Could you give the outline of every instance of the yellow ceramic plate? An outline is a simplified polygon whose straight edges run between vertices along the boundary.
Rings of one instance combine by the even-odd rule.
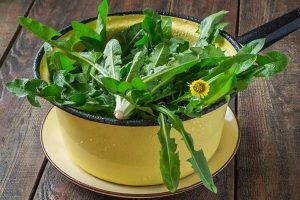
[[[148,186],[126,186],[108,182],[97,178],[87,173],[73,163],[66,152],[61,134],[61,127],[60,127],[55,114],[57,108],[54,107],[50,110],[43,123],[41,131],[41,141],[43,149],[48,159],[54,166],[58,170],[76,184],[93,191],[112,196],[131,198],[149,198],[167,196],[190,190],[202,184],[197,175],[193,174],[182,179],[180,181],[178,189],[175,193],[169,193],[164,185]],[[214,156],[210,160],[208,164],[211,171],[215,176],[218,173],[231,161],[237,150],[239,144],[240,138],[238,123],[231,109],[228,107],[226,112],[223,132],[219,147]]]

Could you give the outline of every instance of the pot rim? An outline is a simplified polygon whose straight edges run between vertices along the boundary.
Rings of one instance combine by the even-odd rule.
[[[119,120],[112,118],[104,117],[85,112],[68,106],[62,106],[57,104],[53,102],[49,102],[57,107],[71,114],[84,119],[96,122],[113,125],[124,126],[154,126],[159,125],[158,120],[143,120],[145,119],[137,120],[135,119]],[[32,68],[34,78],[40,79],[40,64],[45,52],[44,51],[43,44],[38,51],[37,55],[35,57],[34,62]],[[161,15],[180,18],[183,19],[198,23],[200,23],[202,20],[198,18],[186,15],[173,13],[166,11],[156,11]],[[234,47],[236,51],[240,50],[241,46],[234,37],[225,31],[220,31],[220,35],[230,43]],[[203,115],[215,110],[220,107],[226,103],[226,99],[221,99],[201,111]],[[134,11],[118,12],[109,14],[108,16],[119,16],[132,15],[143,14],[143,11]],[[59,31],[62,35],[72,30],[71,24],[63,28]],[[87,23],[97,19],[97,17],[92,17],[90,18],[84,19],[79,22],[83,23]],[[186,116],[180,118],[185,121],[193,118]],[[233,93],[229,96],[233,97],[236,96],[237,93]]]

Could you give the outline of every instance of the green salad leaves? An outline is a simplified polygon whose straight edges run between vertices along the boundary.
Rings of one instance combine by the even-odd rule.
[[[257,54],[263,49],[264,39],[255,40],[246,45],[235,55],[229,55],[215,44],[220,32],[228,24],[221,21],[227,12],[223,11],[210,15],[199,24],[199,38],[195,44],[172,35],[172,18],[167,16],[161,16],[152,9],[144,9],[144,20],[122,31],[114,38],[107,38],[107,24],[108,6],[107,1],[103,0],[98,8],[98,18],[94,28],[87,24],[75,21],[71,23],[74,34],[63,35],[54,29],[28,17],[19,17],[19,24],[45,41],[44,48],[49,75],[48,80],[32,79],[17,79],[7,83],[6,88],[19,97],[26,97],[33,106],[40,106],[37,97],[41,97],[58,105],[71,107],[90,113],[120,120],[133,119],[155,119],[159,121],[160,127],[158,138],[161,144],[160,159],[160,167],[162,178],[167,188],[172,192],[176,191],[179,183],[180,173],[180,162],[175,139],[170,134],[170,130],[175,128],[181,136],[191,156],[187,161],[201,179],[205,187],[215,193],[218,192],[208,167],[204,152],[200,149],[195,149],[191,134],[186,131],[180,117],[200,117],[203,109],[222,99],[229,99],[230,94],[245,90],[254,79],[260,77],[269,77],[284,70],[288,64],[288,57],[281,52],[273,51],[262,54]]]

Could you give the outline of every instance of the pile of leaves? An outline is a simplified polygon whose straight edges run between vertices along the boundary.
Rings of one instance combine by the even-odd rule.
[[[288,63],[288,59],[286,55],[280,52],[272,51],[265,54],[258,54],[264,44],[264,39],[256,40],[246,45],[234,56],[226,56],[225,52],[214,44],[219,32],[228,24],[221,21],[227,12],[223,11],[213,14],[203,20],[199,26],[199,40],[194,44],[172,35],[172,18],[165,16],[161,16],[151,9],[144,9],[144,20],[122,31],[116,38],[107,38],[106,21],[107,23],[108,6],[107,1],[103,0],[98,8],[98,16],[95,30],[85,24],[73,20],[71,24],[75,34],[64,37],[56,30],[28,17],[20,17],[19,21],[21,25],[45,41],[44,48],[49,74],[49,80],[31,79],[17,79],[6,84],[7,89],[19,97],[26,97],[33,106],[40,106],[36,97],[41,97],[57,105],[68,106],[96,115],[124,120],[129,119],[157,119],[160,125],[158,137],[161,144],[160,159],[160,167],[163,180],[167,188],[172,192],[177,191],[180,175],[180,167],[179,154],[175,140],[170,135],[171,128],[177,129],[191,155],[189,161],[195,172],[201,179],[205,187],[216,193],[217,191],[207,164],[203,151],[195,149],[191,135],[185,131],[181,117],[200,117],[203,109],[222,99],[229,99],[230,94],[246,89],[250,82],[257,77],[269,77],[285,69]],[[209,88],[207,95],[196,96],[191,93],[189,84],[200,79],[208,84]]]

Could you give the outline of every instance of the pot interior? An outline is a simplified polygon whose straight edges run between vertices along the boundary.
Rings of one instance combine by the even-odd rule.
[[[171,16],[172,22],[172,32],[173,36],[181,38],[189,41],[192,46],[198,39],[199,35],[197,32],[199,25],[198,23],[191,21],[187,19],[176,17]],[[118,37],[118,33],[123,30],[137,23],[142,22],[143,18],[143,14],[130,14],[126,15],[122,15],[108,16],[107,21],[107,32],[108,38],[113,38]],[[216,46],[218,46],[225,51],[227,55],[233,55],[237,53],[237,51],[234,47],[228,40],[221,36],[219,36],[216,41]],[[40,64],[39,69],[40,77],[41,79],[49,82],[49,74],[47,65],[45,55],[43,55]],[[86,22],[91,28],[95,28],[96,24],[96,19],[91,19],[90,21]],[[65,37],[71,34],[73,34],[73,30],[69,30],[61,37]]]

